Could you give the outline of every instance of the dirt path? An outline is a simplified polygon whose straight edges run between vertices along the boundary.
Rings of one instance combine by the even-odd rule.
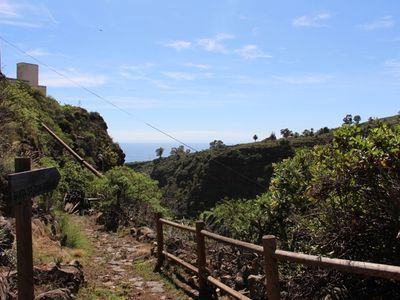
[[[117,300],[128,299],[165,300],[169,299],[174,300],[183,300],[190,299],[180,291],[178,291],[169,283],[157,273],[152,272],[155,263],[154,258],[149,258],[151,248],[151,244],[141,243],[138,242],[128,234],[124,235],[101,231],[99,226],[95,225],[94,218],[90,217],[76,217],[76,222],[81,223],[81,227],[92,243],[93,249],[83,261],[83,267],[87,284],[77,295],[77,299],[102,299]]]

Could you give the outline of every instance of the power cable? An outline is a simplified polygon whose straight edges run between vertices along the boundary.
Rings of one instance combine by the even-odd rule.
[[[44,62],[38,59],[25,51],[13,43],[4,38],[5,37],[0,36],[0,40],[1,40],[18,51],[36,61],[37,63],[46,67],[53,72],[70,82],[74,85],[84,90],[88,93],[103,101],[129,116],[133,117],[147,126],[160,133],[184,146],[189,149],[193,151],[197,152],[200,151],[170,134],[163,130],[145,121],[137,116],[113,103],[113,102],[103,97],[97,93],[86,87],[82,85],[56,69]],[[245,176],[239,172],[232,168],[222,163],[215,160],[216,163],[225,168],[231,171],[246,180],[261,187],[265,188],[265,187],[252,179]]]

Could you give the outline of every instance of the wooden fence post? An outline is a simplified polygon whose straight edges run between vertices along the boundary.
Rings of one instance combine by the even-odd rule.
[[[205,223],[202,221],[196,221],[195,226],[196,224],[196,234],[197,254],[197,258],[199,283],[199,298],[202,299],[206,299],[208,294],[207,291],[207,281],[206,276],[207,278],[206,263],[206,257],[205,238],[203,234],[201,234],[201,232],[205,227]]]
[[[271,235],[267,235],[263,237],[263,244],[265,265],[266,281],[266,285],[267,295],[266,299],[271,300],[279,300],[280,298],[279,277],[279,273],[278,268],[277,259],[275,255],[276,245],[276,240],[275,236]]]
[[[157,264],[155,269],[159,271],[163,263],[164,257],[163,252],[164,244],[163,246],[164,241],[163,236],[163,224],[160,220],[162,217],[162,213],[159,212],[155,214],[156,223],[157,237]]]
[[[32,226],[31,222],[32,214],[32,200],[24,200],[15,205],[16,230],[17,242],[17,256],[18,300],[29,300],[34,299],[33,265],[32,238]],[[15,172],[17,173],[31,170],[31,158],[15,158]]]

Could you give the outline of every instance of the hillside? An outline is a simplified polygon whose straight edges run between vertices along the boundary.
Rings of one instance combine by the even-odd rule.
[[[54,98],[45,96],[38,91],[33,89],[21,82],[9,83],[3,76],[0,80],[0,173],[1,180],[0,185],[0,201],[3,201],[6,187],[5,175],[13,171],[13,160],[15,156],[26,156],[31,157],[35,166],[46,164],[44,161],[52,161],[61,168],[72,159],[64,150],[40,125],[42,121],[53,130],[68,144],[90,163],[94,165],[97,169],[105,171],[115,166],[123,164],[125,156],[119,145],[113,142],[107,131],[107,126],[102,117],[96,112],[89,112],[82,108],[68,105],[60,105]]]
[[[149,174],[151,178],[158,181],[163,193],[163,205],[169,207],[179,216],[187,216],[194,217],[204,210],[212,207],[219,201],[225,198],[234,199],[250,199],[267,190],[273,171],[273,164],[294,155],[295,149],[303,147],[311,147],[317,144],[323,144],[329,141],[330,135],[293,138],[279,141],[272,140],[233,146],[228,146],[192,153],[180,152],[166,158],[158,159],[148,162],[127,164],[135,170]]]

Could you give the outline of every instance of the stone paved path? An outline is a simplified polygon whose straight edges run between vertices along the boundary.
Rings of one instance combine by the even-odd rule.
[[[123,236],[122,237],[115,233],[110,233],[99,230],[99,226],[94,225],[94,219],[90,218],[85,220],[79,220],[85,228],[84,230],[86,234],[91,240],[94,247],[93,252],[84,264],[84,269],[87,286],[84,290],[81,297],[79,293],[77,299],[87,299],[88,295],[96,294],[97,298],[91,299],[134,299],[163,300],[190,299],[181,292],[165,286],[165,282],[159,274],[151,272],[155,262],[148,259],[151,249],[151,245],[146,243],[139,243],[129,235]]]

